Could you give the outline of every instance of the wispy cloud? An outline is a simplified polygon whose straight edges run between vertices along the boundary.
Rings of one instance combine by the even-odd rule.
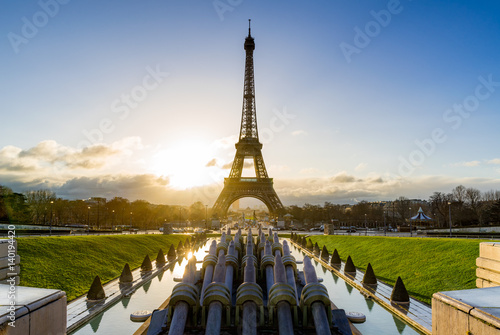
[[[355,171],[362,171],[366,169],[367,165],[366,163],[362,163],[358,164],[355,168]]]
[[[479,161],[475,160],[473,161],[466,161],[453,164],[453,166],[471,167],[475,167],[480,165],[482,163]]]
[[[306,131],[302,130],[294,130],[296,131],[292,131],[291,134],[293,136],[306,135],[307,133]]]
[[[494,158],[496,159],[488,160],[487,163],[490,164],[500,165],[500,158]]]

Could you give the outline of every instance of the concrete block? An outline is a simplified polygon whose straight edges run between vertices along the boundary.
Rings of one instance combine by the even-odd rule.
[[[476,259],[476,264],[478,268],[483,268],[491,271],[500,273],[500,260],[494,260],[486,258],[480,257]]]
[[[488,269],[478,268],[476,270],[476,275],[479,279],[480,278],[493,282],[495,282],[500,283],[500,273],[487,270]]]
[[[12,276],[12,273],[14,273],[17,275],[19,275],[20,271],[20,266],[15,266],[13,271],[9,268],[0,269],[0,280],[3,280]]]
[[[6,331],[5,334],[19,334],[27,335],[42,334],[66,334],[67,311],[66,294],[60,290],[45,289],[17,286],[15,288],[15,300],[9,297],[9,290],[13,289],[8,285],[0,285],[0,330],[0,334],[4,334],[2,331]],[[16,328],[8,327],[9,318],[10,314],[7,308],[11,305],[11,301],[15,302]],[[26,319],[28,324],[28,328],[18,332],[18,323],[23,324]]]
[[[15,323],[15,327],[12,327],[7,324],[4,324],[0,326],[0,335],[23,335],[30,334],[30,318],[29,314],[23,316],[18,318],[16,317]]]
[[[0,280],[0,284],[9,285],[10,285],[10,281],[9,283],[8,281],[10,277],[2,280]],[[18,286],[20,282],[20,278],[19,276],[15,276],[15,285]]]
[[[476,281],[476,287],[481,288],[492,287],[496,286],[500,286],[500,283],[497,283],[486,280],[482,278],[477,278]]]
[[[481,243],[480,244],[480,257],[482,258],[486,258],[492,260],[500,261],[500,243],[496,242],[483,242]]]
[[[66,334],[66,322],[67,324],[66,311],[67,307],[66,296],[54,301],[30,313],[30,335],[47,334]]]
[[[13,244],[10,243],[11,240],[9,239],[4,239],[0,240],[0,257],[7,257],[8,255],[9,250],[9,246],[13,245],[14,247],[15,248],[10,250],[13,251],[17,254],[17,242],[15,239]]]
[[[6,268],[9,266],[10,260],[8,257],[1,257],[0,260],[0,269]],[[19,265],[20,263],[20,256],[18,255],[16,255],[14,259],[14,263],[15,265]]]
[[[432,301],[432,335],[451,334],[477,334],[488,335],[499,334],[500,330],[500,287],[486,288],[456,291],[442,292],[434,293]]]

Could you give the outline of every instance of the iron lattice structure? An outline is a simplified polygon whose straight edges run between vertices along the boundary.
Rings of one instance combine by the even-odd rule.
[[[271,215],[277,215],[282,214],[284,208],[278,196],[273,187],[273,179],[268,177],[262,154],[262,145],[259,141],[257,123],[255,97],[253,54],[255,47],[255,43],[249,27],[249,33],[245,40],[244,47],[246,54],[242,116],[239,139],[239,141],[235,144],[236,152],[229,177],[224,179],[224,187],[214,205],[213,210],[214,214],[220,217],[225,216],[230,205],[235,201],[244,197],[252,197],[261,200],[268,208]],[[242,175],[245,158],[253,158],[256,178],[243,178]]]

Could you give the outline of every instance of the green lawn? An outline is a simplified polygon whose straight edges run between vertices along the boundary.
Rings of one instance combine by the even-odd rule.
[[[147,253],[153,261],[161,247],[166,255],[171,244],[177,247],[180,240],[184,241],[187,236],[183,235],[115,235],[110,236],[38,237],[25,237],[17,239],[18,247],[18,253],[21,258],[21,267],[20,284],[24,286],[59,289],[65,291],[69,301],[87,292],[95,276],[99,275],[103,284],[119,276],[126,262],[133,269],[139,267]]]
[[[310,236],[313,243],[317,242],[321,249],[325,244],[330,254],[337,249],[343,262],[350,255],[356,267],[364,271],[370,262],[378,279],[394,286],[397,276],[401,276],[409,294],[418,299],[430,304],[432,295],[434,292],[475,288],[476,277],[475,272],[475,262],[479,254],[479,243],[485,241],[460,239],[401,238],[395,237],[334,236]]]

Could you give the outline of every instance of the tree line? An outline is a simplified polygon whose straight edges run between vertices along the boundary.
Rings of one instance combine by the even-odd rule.
[[[36,190],[23,193],[16,193],[9,188],[0,185],[0,222],[6,223],[62,226],[67,225],[86,225],[100,229],[107,229],[119,225],[128,225],[144,229],[155,229],[167,222],[182,225],[189,221],[201,226],[205,224],[205,220],[211,218],[210,208],[199,201],[188,206],[152,204],[144,200],[131,201],[121,197],[115,197],[110,200],[98,197],[81,200],[69,200],[58,198],[54,192],[47,190]],[[354,205],[343,205],[326,202],[322,205],[306,204],[302,206],[293,205],[285,208],[285,212],[292,215],[292,221],[308,226],[333,222],[343,225],[353,226],[381,227],[385,225],[394,227],[408,224],[409,218],[417,214],[419,207],[434,220],[426,225],[437,227],[448,227],[450,222],[455,226],[500,225],[500,191],[493,191],[482,192],[474,188],[469,188],[459,185],[449,193],[435,192],[427,200],[411,199],[402,196],[392,201],[370,202],[362,201]],[[227,214],[237,218],[241,215],[231,211]],[[260,213],[261,217],[266,213]]]

